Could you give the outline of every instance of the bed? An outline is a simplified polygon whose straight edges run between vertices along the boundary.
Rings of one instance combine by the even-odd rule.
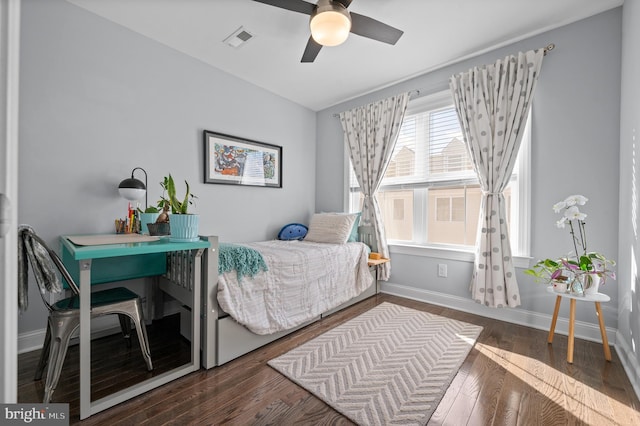
[[[225,363],[286,335],[350,305],[376,294],[375,272],[368,265],[368,254],[371,249],[372,236],[369,227],[357,227],[359,241],[342,243],[310,241],[282,241],[278,240],[239,244],[242,248],[259,251],[267,268],[252,275],[242,275],[235,270],[218,273],[221,250],[225,250],[225,244],[221,244],[216,236],[200,237],[212,243],[210,249],[204,254],[202,271],[194,271],[192,255],[187,251],[168,254],[167,273],[159,279],[160,289],[174,298],[187,308],[191,306],[191,290],[196,283],[202,284],[202,320],[200,330],[203,366],[208,369]]]

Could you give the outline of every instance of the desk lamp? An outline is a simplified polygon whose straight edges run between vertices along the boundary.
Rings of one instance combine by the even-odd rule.
[[[126,199],[131,200],[136,200],[140,199],[144,194],[145,198],[145,210],[148,205],[147,184],[147,174],[145,170],[140,167],[135,167],[131,173],[131,177],[123,180],[119,185],[118,189],[121,196]],[[145,179],[144,183],[138,179],[134,178],[134,172],[137,170],[141,170],[144,174]]]

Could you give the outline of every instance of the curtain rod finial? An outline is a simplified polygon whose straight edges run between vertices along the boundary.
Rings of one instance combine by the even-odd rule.
[[[544,50],[544,55],[548,54],[547,53],[555,48],[555,44],[551,43],[545,47]]]

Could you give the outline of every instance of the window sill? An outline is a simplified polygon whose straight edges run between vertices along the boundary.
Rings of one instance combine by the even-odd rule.
[[[468,262],[472,263],[475,259],[475,255],[474,251],[456,248],[431,247],[407,244],[389,243],[389,249],[391,254],[397,254],[427,257]],[[516,268],[529,268],[532,257],[524,256],[513,256],[513,263]]]

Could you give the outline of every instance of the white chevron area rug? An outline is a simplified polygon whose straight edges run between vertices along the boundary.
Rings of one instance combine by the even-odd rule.
[[[359,316],[268,362],[270,366],[301,386],[356,423],[363,425],[423,425],[427,423],[457,372],[473,346],[483,327],[385,302]]]

